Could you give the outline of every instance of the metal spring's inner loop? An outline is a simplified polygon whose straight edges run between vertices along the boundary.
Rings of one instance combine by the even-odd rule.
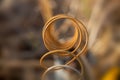
[[[53,69],[53,70],[57,68],[57,67],[61,67],[62,69],[62,66],[65,67],[63,66],[67,66],[75,60],[77,60],[79,63],[81,67],[81,74],[83,74],[84,70],[83,72],[83,67],[79,58],[78,58],[80,55],[85,53],[87,49],[88,39],[88,34],[86,29],[84,25],[78,20],[68,16],[64,15],[58,15],[53,17],[49,20],[48,20],[44,26],[42,34],[44,43],[46,47],[49,51],[50,52],[48,52],[41,57],[40,62],[41,67],[45,68],[46,70],[43,74],[44,77],[45,75],[48,71]],[[75,22],[76,26],[73,26],[75,30],[74,35],[70,40],[70,41],[67,42],[63,44],[60,44],[59,41],[56,40],[53,36],[52,34],[51,36],[51,31],[54,31],[54,25],[51,24],[53,23],[57,20],[59,20],[60,19],[70,19],[74,24]],[[49,68],[43,64],[43,62],[45,58],[46,57],[52,54],[56,54],[54,53],[60,53],[58,54],[64,56],[62,57],[68,56],[72,56],[72,59],[66,62],[64,65],[59,66],[53,67],[53,66]],[[85,42],[83,46],[82,47],[81,49],[81,45],[82,41],[84,38],[82,37],[85,37]],[[74,49],[72,51],[68,51],[72,48]],[[78,54],[75,54],[76,53]]]
[[[72,48],[75,44],[76,43],[77,43],[78,36],[83,36],[81,35],[82,33],[81,29],[78,28],[80,27],[72,26],[75,28],[75,32],[73,37],[68,43],[66,42],[65,44],[61,44],[56,40],[55,39],[51,34],[50,32],[53,31],[53,26],[50,25],[56,21],[56,20],[63,19],[69,19],[78,26],[80,25],[74,20],[74,18],[63,15],[59,15],[57,16],[56,16],[50,19],[45,25],[43,29],[43,33],[42,31],[43,35],[43,40],[45,45],[48,50],[54,50],[58,49],[61,50],[59,49],[64,50],[68,50]],[[81,37],[78,43],[79,46],[81,42],[81,41]],[[74,53],[76,51],[77,47],[76,48],[73,52]]]

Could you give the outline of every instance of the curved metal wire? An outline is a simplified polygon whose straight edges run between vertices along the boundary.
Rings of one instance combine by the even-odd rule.
[[[49,51],[50,52],[45,53],[40,59],[40,63],[41,67],[42,67],[47,70],[43,73],[43,77],[44,77],[46,73],[50,70],[53,70],[57,68],[58,67],[70,66],[68,65],[70,64],[76,60],[77,60],[81,67],[81,72],[82,76],[84,71],[83,68],[83,67],[79,58],[78,58],[81,54],[85,54],[87,50],[88,40],[88,34],[87,30],[83,24],[78,20],[69,16],[68,16],[61,14],[62,15],[58,15],[53,17],[48,20],[44,26],[42,34],[44,43],[46,47]],[[53,36],[54,32],[54,27],[53,23],[58,20],[61,19],[67,19],[71,20],[73,24],[76,24],[73,26],[75,31],[74,30],[74,34],[73,36],[69,41],[62,44]],[[56,53],[63,56],[63,57],[68,56],[72,56],[72,59],[66,62],[64,65],[58,66],[55,67],[54,65],[50,68],[49,68],[44,64],[43,63],[46,57],[50,55],[56,54]],[[85,41],[83,46],[82,41]],[[73,49],[71,52],[70,49]]]
[[[46,80],[44,79],[47,73],[51,71],[59,70],[63,68],[71,69],[72,71],[76,72],[79,77],[82,76],[80,72],[76,69],[72,67],[65,65],[56,65],[58,66],[53,66],[49,68],[44,72],[42,76],[42,80]],[[80,80],[80,79],[81,78],[77,79]]]

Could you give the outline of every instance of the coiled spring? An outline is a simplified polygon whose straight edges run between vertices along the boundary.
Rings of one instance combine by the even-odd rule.
[[[42,80],[44,80],[47,73],[51,71],[62,69],[69,69],[75,72],[80,76],[78,77],[82,76],[84,71],[83,72],[83,67],[79,58],[78,57],[83,54],[85,54],[87,50],[88,38],[88,34],[86,29],[84,25],[78,20],[72,17],[61,14],[62,15],[58,15],[51,18],[47,21],[43,28],[42,36],[43,38],[44,43],[46,47],[49,51],[50,52],[45,53],[40,59],[40,66],[45,69],[44,73],[42,75]],[[74,32],[73,37],[69,39],[70,40],[64,43],[60,43],[55,36],[52,35],[55,35],[55,31],[54,27],[55,25],[53,23],[58,20],[60,19],[66,19],[70,20],[73,24],[75,26],[71,26],[74,27]],[[71,57],[67,62],[66,60],[65,64],[57,65],[53,65],[49,67],[44,64],[46,63],[43,63],[46,57],[50,55],[54,55],[61,56],[64,58],[67,57]],[[71,63],[75,61],[76,60],[80,66],[81,70],[81,72],[80,72],[76,69],[75,68],[70,66]]]

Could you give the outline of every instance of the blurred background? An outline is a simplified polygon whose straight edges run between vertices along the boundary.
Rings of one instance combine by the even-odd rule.
[[[42,29],[46,21],[51,17],[58,14],[64,14],[69,15],[82,21],[86,27],[88,31],[89,35],[89,39],[88,50],[87,54],[81,57],[82,60],[85,67],[86,71],[84,75],[84,80],[120,80],[120,1],[118,0],[0,0],[0,80],[40,80],[40,75],[42,71],[42,68],[40,67],[39,60],[42,55],[48,51],[45,47],[43,43],[42,36]],[[49,62],[52,59],[48,59]]]

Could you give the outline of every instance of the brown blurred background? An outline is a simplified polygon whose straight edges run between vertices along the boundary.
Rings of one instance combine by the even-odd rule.
[[[80,20],[85,24],[87,29],[89,33],[89,37],[88,54],[83,56],[84,57],[83,62],[86,68],[86,74],[88,74],[83,77],[92,76],[92,78],[86,79],[84,80],[120,80],[118,76],[119,75],[120,75],[119,69],[118,69],[120,65],[120,1],[118,0],[0,0],[0,80],[40,80],[40,74],[42,70],[41,69],[39,64],[39,60],[41,56],[42,55],[46,52],[48,51],[45,47],[43,43],[41,34],[42,30],[43,27],[46,21],[51,17],[58,14],[64,14],[69,15],[76,18]],[[115,76],[115,78],[107,77],[107,73],[109,75]],[[108,73],[112,70],[113,70],[112,73]]]

